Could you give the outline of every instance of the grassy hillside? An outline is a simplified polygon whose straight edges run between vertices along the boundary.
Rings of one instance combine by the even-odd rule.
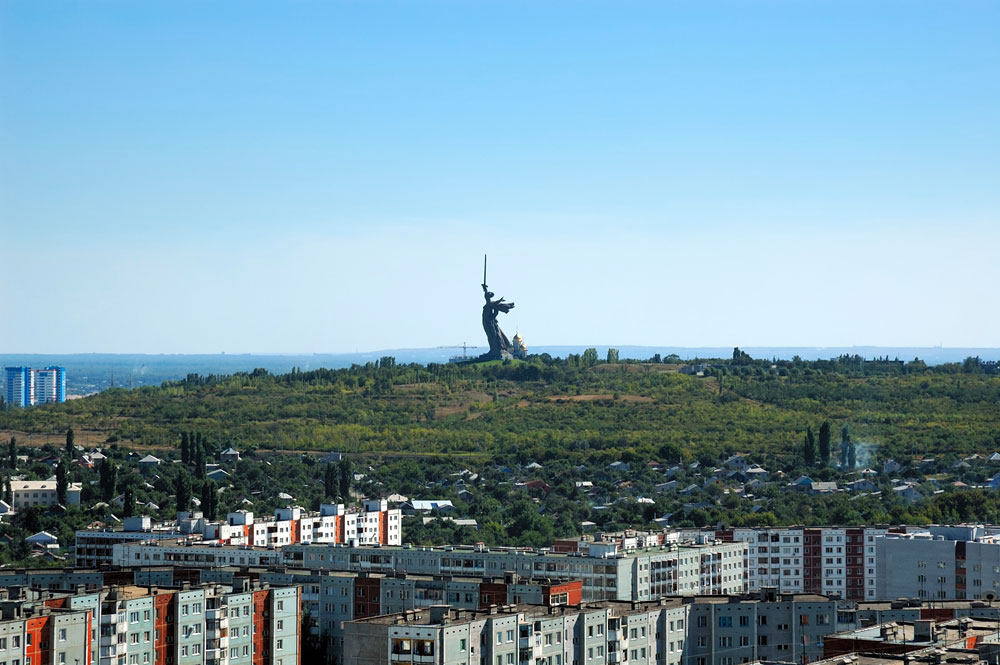
[[[402,495],[453,500],[459,516],[477,519],[480,530],[408,517],[403,536],[412,543],[475,542],[543,545],[554,537],[578,534],[585,520],[605,529],[650,526],[652,518],[666,516],[676,525],[924,523],[1000,519],[1000,492],[979,489],[1000,467],[978,457],[956,465],[964,456],[1000,450],[1000,376],[979,362],[929,368],[918,362],[763,362],[741,357],[709,364],[703,377],[680,373],[677,365],[649,362],[602,363],[588,353],[559,361],[539,356],[528,361],[467,365],[397,366],[390,357],[364,367],[272,375],[262,370],[231,376],[189,376],[186,380],[132,390],[117,389],[60,405],[0,411],[0,436],[16,435],[18,446],[51,445],[11,472],[43,479],[53,471],[41,458],[60,454],[67,427],[74,427],[77,444],[102,444],[121,471],[116,493],[130,487],[137,502],[154,502],[157,517],[168,520],[176,511],[177,482],[189,477],[195,494],[205,491],[204,466],[182,461],[178,449],[183,432],[204,436],[208,462],[227,444],[249,454],[220,485],[218,513],[251,505],[262,514],[281,504],[278,492],[290,492],[300,504],[314,509],[322,500],[347,500],[325,487],[328,468],[307,454],[331,450],[351,453],[358,476],[351,482],[349,497]],[[904,463],[905,471],[873,475],[868,490],[812,496],[787,487],[800,474],[845,485],[860,476],[837,465],[840,426],[847,426],[858,447],[858,466],[880,467],[888,457]],[[8,536],[108,519],[109,507],[66,513],[19,515]],[[828,420],[835,435],[832,460],[806,466],[801,445],[807,426],[815,429]],[[714,466],[739,451],[773,474],[765,485],[751,486]],[[150,488],[128,449],[155,450],[165,461]],[[86,507],[100,499],[96,471],[72,469],[72,480],[83,482]],[[900,479],[910,481],[923,497],[911,502],[893,492]],[[0,548],[0,562],[23,558]],[[627,462],[627,469],[608,466],[615,461]]]
[[[116,389],[61,405],[0,412],[0,430],[22,432],[33,441],[56,440],[70,424],[88,441],[117,440],[127,445],[164,449],[175,447],[181,431],[198,429],[219,442],[244,448],[307,451],[333,450],[362,453],[469,454],[492,457],[569,458],[714,458],[737,451],[778,458],[797,455],[805,428],[828,418],[835,428],[848,423],[855,440],[865,442],[878,458],[985,451],[1000,447],[1000,375],[957,373],[930,369],[893,375],[854,376],[810,369],[732,368],[707,378],[684,375],[663,364],[595,364],[535,360],[528,362],[463,366],[374,366],[273,376],[262,372],[223,377],[190,377],[184,381],[132,390]]]

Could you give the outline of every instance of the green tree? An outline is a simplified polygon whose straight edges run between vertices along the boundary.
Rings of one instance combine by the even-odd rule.
[[[60,461],[56,468],[56,483],[57,499],[58,503],[65,506],[67,503],[67,493],[68,485],[66,465],[66,461]]]
[[[186,470],[181,470],[175,480],[174,491],[176,502],[176,507],[178,512],[187,510],[191,502],[191,493],[192,491],[190,479]]]
[[[342,500],[345,504],[350,502],[350,491],[352,476],[352,467],[349,457],[343,456],[338,463],[339,477],[339,494]]]
[[[606,362],[610,364],[619,363],[619,350],[614,348],[608,348],[607,353]]]
[[[195,471],[195,476],[202,481],[205,477],[206,469],[206,456],[205,447],[202,442],[199,441],[195,451],[194,461]]]
[[[4,495],[4,499],[8,504],[13,505],[13,497],[10,477],[6,476],[4,480],[4,486],[3,491]]]
[[[180,445],[181,457],[181,462],[186,465],[190,463],[190,442],[188,432],[182,432]]]
[[[123,517],[131,517],[134,515],[135,503],[136,499],[135,498],[133,487],[129,484],[125,489],[123,495]]]
[[[337,497],[339,488],[338,484],[337,469],[333,464],[329,463],[325,465],[324,474],[324,497],[331,499]]]
[[[114,463],[111,459],[106,459],[102,464],[100,470],[100,478],[99,483],[101,491],[102,500],[109,503],[115,496],[117,488],[117,469]]]
[[[818,444],[821,464],[825,466],[829,464],[831,449],[831,428],[828,421],[824,421],[819,429]]]
[[[66,441],[65,445],[67,454],[71,460],[75,458],[76,454],[75,443],[75,434],[73,428],[69,427],[66,432]]]
[[[10,439],[8,447],[8,465],[10,469],[17,469],[17,448],[16,439],[13,435]]]
[[[851,443],[847,425],[842,427],[841,436],[841,468],[845,470],[849,468],[848,466]]]
[[[583,352],[582,357],[582,363],[584,367],[591,367],[597,364],[598,356],[596,348],[588,348]]]
[[[805,465],[812,467],[815,463],[815,455],[816,451],[815,446],[815,438],[811,427],[808,426],[803,445],[803,456]]]
[[[216,484],[209,479],[202,483],[201,492],[201,509],[205,518],[212,520],[216,519],[218,503],[218,494]]]

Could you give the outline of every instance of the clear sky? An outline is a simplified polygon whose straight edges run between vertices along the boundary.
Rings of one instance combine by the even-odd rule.
[[[482,254],[490,252],[490,287],[518,305],[500,324],[533,344],[1000,346],[1000,260],[1000,3],[949,1],[532,2],[495,1],[232,2],[0,0],[0,352],[332,352],[484,342],[480,321]]]

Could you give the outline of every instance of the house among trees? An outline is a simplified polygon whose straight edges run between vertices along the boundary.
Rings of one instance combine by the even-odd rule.
[[[229,475],[229,473],[222,469],[213,469],[215,470],[208,471],[205,475],[205,477],[216,482],[220,482],[226,479]]]
[[[233,464],[241,460],[240,453],[234,447],[228,447],[219,454],[219,459],[222,464]]]
[[[159,466],[163,462],[158,458],[150,454],[143,457],[137,462],[140,469],[145,471],[152,470]]]
[[[402,505],[404,511],[412,514],[416,512],[445,511],[450,512],[456,509],[450,500],[413,500]]]
[[[38,546],[46,548],[53,548],[58,549],[59,545],[58,540],[54,535],[46,531],[41,531],[31,536],[25,538],[25,542],[33,546]]]
[[[897,473],[903,469],[902,465],[901,465],[893,459],[889,459],[884,463],[883,468],[883,473],[887,475]]]
[[[749,466],[747,459],[741,454],[736,454],[729,457],[722,465],[731,470],[741,471],[745,471]]]

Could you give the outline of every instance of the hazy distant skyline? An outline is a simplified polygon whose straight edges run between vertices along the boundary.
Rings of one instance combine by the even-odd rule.
[[[5,0],[0,9],[0,352],[309,353],[485,343],[480,323],[482,254],[490,252],[490,288],[518,305],[500,324],[532,345],[609,344],[684,346],[903,346],[1000,347],[995,291],[1000,279],[1000,5],[992,2],[300,2],[52,2]]]

